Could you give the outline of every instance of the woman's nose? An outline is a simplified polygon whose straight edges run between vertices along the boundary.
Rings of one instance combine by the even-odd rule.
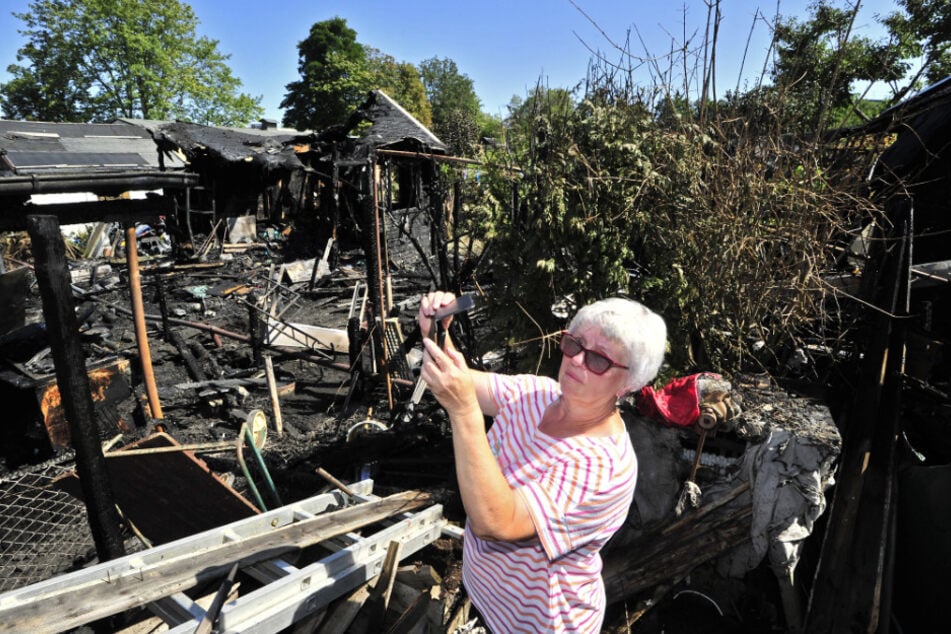
[[[582,349],[576,354],[572,356],[568,356],[569,361],[576,365],[580,366],[584,366],[584,359],[585,351]]]

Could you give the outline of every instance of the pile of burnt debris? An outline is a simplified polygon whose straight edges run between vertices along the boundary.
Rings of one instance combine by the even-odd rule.
[[[0,594],[1,631],[23,628],[68,630],[104,620],[127,631],[182,630],[214,625],[221,631],[472,631],[460,578],[462,507],[455,480],[448,421],[431,396],[415,389],[420,346],[414,317],[426,285],[409,271],[392,270],[392,306],[382,339],[389,363],[382,373],[365,311],[367,270],[360,251],[340,252],[335,267],[320,257],[291,261],[282,232],[267,229],[245,242],[222,241],[199,260],[182,261],[139,247],[139,285],[119,242],[107,257],[69,262],[69,283],[111,494],[118,509],[125,555],[96,564],[64,404],[51,351],[50,308],[39,292],[40,263],[25,254],[4,277],[19,299],[23,325],[0,337],[0,384],[6,405],[0,488],[6,594]],[[640,460],[639,483],[628,524],[605,551],[604,578],[611,602],[605,630],[621,631],[721,631],[788,631],[802,622],[801,589],[793,574],[824,505],[841,444],[829,410],[819,402],[790,396],[762,377],[740,377],[732,384],[714,375],[696,384],[698,396],[733,401],[714,428],[682,427],[642,415],[633,396],[622,408]],[[519,355],[488,343],[504,340],[482,316],[479,297],[464,323],[487,348],[475,357],[486,366]],[[136,329],[136,313],[147,323],[144,334]]]

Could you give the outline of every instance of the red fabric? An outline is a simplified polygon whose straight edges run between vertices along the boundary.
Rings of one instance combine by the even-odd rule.
[[[674,379],[659,390],[655,390],[650,386],[643,387],[637,400],[637,408],[641,415],[657,419],[673,425],[686,427],[695,423],[699,417],[700,392],[698,386],[698,380],[706,374],[702,373]]]

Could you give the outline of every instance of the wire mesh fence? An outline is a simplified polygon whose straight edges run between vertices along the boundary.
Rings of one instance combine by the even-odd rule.
[[[0,593],[53,577],[69,569],[78,561],[82,560],[94,546],[87,519],[87,512],[82,502],[51,485],[57,476],[73,468],[73,462],[66,457],[6,475],[0,480]]]

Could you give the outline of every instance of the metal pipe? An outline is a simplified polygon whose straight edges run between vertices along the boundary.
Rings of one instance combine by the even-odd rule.
[[[135,225],[131,224],[126,229],[126,251],[129,274],[129,284],[135,332],[146,391],[152,418],[157,419],[164,418],[156,387],[146,326],[145,316],[141,290],[141,281],[139,267]]]
[[[148,455],[164,453],[171,453],[187,451],[198,453],[213,453],[231,451],[235,450],[235,443],[232,441],[222,441],[220,442],[198,443],[147,448],[127,449],[109,452],[105,454],[106,458],[124,457],[142,455]]]

